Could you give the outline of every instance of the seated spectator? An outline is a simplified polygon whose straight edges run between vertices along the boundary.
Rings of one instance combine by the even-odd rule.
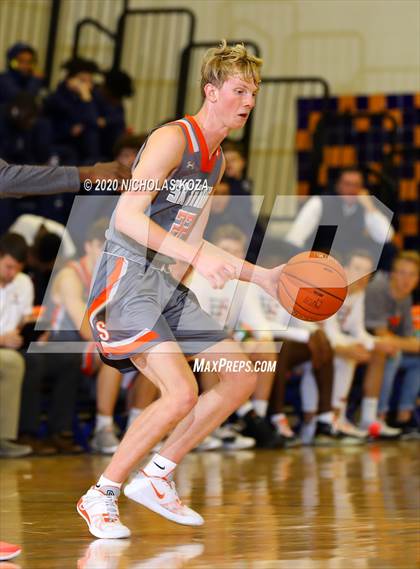
[[[301,433],[302,443],[307,444],[313,443],[318,446],[327,446],[339,444],[350,439],[346,434],[339,432],[334,428],[332,406],[333,360],[333,352],[327,336],[318,323],[304,322],[293,317],[273,298],[263,291],[259,291],[259,297],[267,320],[275,340],[282,340],[282,346],[277,358],[277,367],[276,378],[270,400],[270,412],[271,420],[274,425],[283,436],[289,436],[293,446],[299,443],[288,423],[284,410],[286,385],[291,372],[302,366],[305,372],[309,369],[315,377],[316,385],[310,389],[304,388],[304,380],[301,384],[302,407],[304,413]],[[279,261],[278,255],[268,250],[264,253],[263,261],[266,266],[278,265]]]
[[[315,250],[330,250],[333,235],[330,230],[331,226],[338,226],[337,234],[340,238],[335,239],[332,253],[344,258],[355,248],[367,249],[371,254],[373,258],[379,258],[384,243],[391,241],[394,232],[387,218],[376,206],[364,185],[363,173],[356,166],[342,170],[338,177],[335,187],[335,195],[338,199],[326,195],[310,197],[299,212],[285,239],[292,244],[305,250],[312,249],[316,235]],[[318,229],[321,225],[325,228],[317,235]]]
[[[361,443],[365,442],[369,433],[365,430],[359,429],[348,420],[346,415],[347,399],[353,379],[356,366],[361,363],[368,363],[374,353],[392,354],[394,349],[391,343],[385,338],[376,338],[366,331],[364,321],[364,312],[365,292],[373,266],[372,258],[368,252],[361,250],[356,250],[349,257],[346,263],[345,270],[349,284],[347,297],[339,311],[324,322],[324,329],[334,350],[334,378],[332,402],[335,415],[335,428]],[[384,439],[395,437],[398,433],[383,422],[379,422],[375,428],[376,436]],[[309,377],[305,376],[306,381],[310,381]]]
[[[35,49],[26,43],[18,42],[9,48],[7,52],[7,71],[0,74],[0,105],[8,103],[14,99],[23,92],[33,96],[37,96],[43,85],[43,81],[42,77],[38,75],[36,69],[37,55]]]
[[[23,385],[21,425],[22,440],[29,442],[36,450],[38,454],[49,454],[60,452],[75,454],[83,450],[73,440],[71,431],[82,365],[85,372],[93,374],[95,370],[92,365],[89,369],[79,353],[65,352],[65,342],[84,340],[89,343],[92,339],[90,328],[85,318],[87,297],[90,285],[92,271],[102,250],[108,220],[98,220],[90,229],[85,245],[85,256],[79,260],[70,262],[58,272],[53,281],[50,294],[50,301],[56,306],[52,312],[52,330],[49,338],[51,342],[63,343],[62,353],[32,354],[32,358],[43,358],[43,365],[38,373],[27,374]],[[101,430],[108,426],[108,408],[111,408],[109,436],[104,437],[103,447],[108,452],[114,452],[119,443],[112,428],[112,412],[118,395],[120,374],[112,368],[101,364],[98,376],[98,397],[99,413],[97,419]],[[40,425],[43,382],[47,380],[51,383],[52,395],[48,413],[48,425],[50,437],[42,443],[37,437]],[[87,356],[91,356],[92,346],[88,345]],[[110,437],[113,442],[109,443]]]
[[[269,325],[266,321],[257,297],[257,287],[238,281],[230,281],[221,289],[214,289],[206,279],[195,271],[189,286],[196,295],[201,307],[217,321],[221,326],[226,328],[238,339],[246,335],[246,349],[251,360],[276,361],[275,346],[273,342]],[[255,439],[258,446],[264,448],[273,448],[284,444],[283,438],[274,431],[266,421],[267,408],[275,373],[271,371],[260,371],[258,375],[257,386],[252,400],[243,404],[236,412],[245,424],[245,429],[241,432],[247,438]],[[240,230],[232,225],[218,227],[212,237],[212,243],[232,255],[244,259],[246,238]],[[217,375],[210,372],[200,373],[200,383],[202,388],[207,391],[218,381]],[[238,440],[235,448],[240,448],[241,443],[249,446],[249,442]],[[210,441],[206,440],[200,446],[204,451]],[[220,433],[224,434],[224,430],[217,429],[214,434],[217,438]]]
[[[114,146],[117,140],[124,132],[126,128],[125,114],[123,104],[123,99],[132,96],[134,92],[131,78],[126,72],[115,70],[110,70],[104,74],[104,80],[103,84],[95,87],[93,91],[93,96],[97,109],[98,117],[97,122],[100,134],[101,156],[106,160],[111,159]]]
[[[250,243],[247,253],[246,259],[251,262],[255,262],[257,257],[259,247],[262,241],[262,236],[261,229],[258,225],[257,221],[251,210],[251,197],[239,196],[232,198],[230,188],[230,184],[227,178],[223,176],[218,185],[215,186],[212,196],[211,211],[204,235],[205,239],[209,239],[216,229],[223,225],[233,225],[239,228],[245,235]]]
[[[48,96],[44,102],[45,115],[52,121],[55,146],[63,164],[92,164],[100,158],[100,152],[98,123],[98,113],[92,93],[93,87],[93,75],[99,70],[95,62],[85,59],[78,58],[68,61],[64,66],[67,72],[65,79],[58,86],[55,92]]]
[[[67,264],[58,274],[53,283],[52,292],[52,299],[56,306],[55,318],[50,340],[63,342],[84,340],[87,344],[86,360],[92,360],[90,368],[83,361],[83,371],[89,375],[97,374],[96,393],[96,402],[97,408],[95,432],[90,445],[94,450],[103,454],[113,454],[119,443],[113,424],[113,415],[120,387],[121,375],[117,370],[102,363],[97,354],[92,354],[93,347],[91,330],[86,317],[86,303],[94,268],[102,252],[105,239],[105,232],[109,222],[107,219],[99,219],[90,227],[84,244],[85,254],[82,258]],[[82,363],[77,355],[79,368]]]
[[[376,367],[372,372],[371,382],[376,385],[378,375],[382,379],[378,412],[383,419],[388,411],[389,403],[395,377],[399,368],[403,373],[403,382],[401,390],[396,424],[402,431],[403,438],[409,438],[418,432],[418,427],[414,419],[414,412],[420,387],[420,375],[419,371],[420,361],[420,340],[414,333],[412,318],[412,294],[419,282],[420,259],[418,253],[405,251],[397,256],[393,263],[391,272],[389,276],[383,272],[378,272],[368,287],[366,295],[366,326],[377,336],[385,338],[392,343],[399,352],[396,358],[388,360],[385,365],[384,358],[378,362]],[[370,398],[365,400],[366,410],[363,419],[367,423],[373,417],[373,411],[378,405],[378,398],[379,392],[377,389]]]
[[[16,164],[46,164],[53,156],[51,124],[48,119],[40,116],[40,109],[34,96],[27,93],[21,93],[9,102],[0,112],[0,155],[4,160]]]
[[[61,224],[53,220],[36,215],[30,214],[23,214],[13,224],[10,229],[12,231],[24,237],[29,246],[33,246],[36,240],[39,235],[48,232],[57,235],[62,241],[60,253],[64,259],[68,259],[74,256],[76,252],[76,248],[66,228]]]
[[[33,301],[33,287],[29,277],[21,272],[26,261],[27,247],[25,240],[21,236],[11,233],[7,233],[1,237],[0,242],[0,457],[14,458],[30,454],[32,450],[30,446],[13,443],[17,436],[21,397],[21,389],[25,367],[25,362],[19,351],[23,344],[21,330],[26,318],[31,314]]]

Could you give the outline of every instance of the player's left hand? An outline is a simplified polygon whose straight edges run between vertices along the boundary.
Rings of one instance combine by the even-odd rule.
[[[259,283],[261,287],[269,294],[278,301],[278,285],[280,277],[282,271],[286,264],[283,264],[278,266],[271,269],[266,269],[266,273]]]

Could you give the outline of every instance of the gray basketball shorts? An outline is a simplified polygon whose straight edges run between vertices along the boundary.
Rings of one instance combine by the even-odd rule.
[[[88,301],[88,313],[90,326],[101,358],[105,363],[124,372],[136,369],[129,358],[146,351],[155,345],[168,341],[177,341],[185,355],[194,355],[227,338],[227,334],[213,318],[203,311],[194,293],[185,286],[177,282],[169,273],[166,266],[157,268],[147,262],[139,263],[124,256],[104,251],[96,272]]]

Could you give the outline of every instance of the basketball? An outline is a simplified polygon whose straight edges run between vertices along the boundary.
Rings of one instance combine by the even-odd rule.
[[[325,320],[337,312],[343,304],[347,294],[347,281],[344,269],[339,262],[330,255],[316,251],[308,251],[297,254],[288,261],[281,274],[278,285],[278,298],[283,307],[293,316],[301,320],[314,322]]]

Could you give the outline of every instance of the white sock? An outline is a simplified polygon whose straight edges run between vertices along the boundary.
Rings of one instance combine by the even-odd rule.
[[[236,410],[236,414],[240,417],[244,417],[248,412],[254,409],[254,408],[251,402],[249,401],[248,401],[245,403]]]
[[[302,408],[304,412],[311,413],[315,413],[318,407],[319,396],[318,389],[315,379],[312,372],[312,368],[305,366],[305,370],[301,382],[300,387],[300,391],[302,403]]]
[[[303,424],[301,430],[300,434],[303,444],[307,445],[311,443],[314,437],[316,428],[316,417],[314,417],[308,422]]]
[[[122,483],[115,482],[107,478],[103,475],[101,475],[96,485],[96,487],[107,486],[114,486],[121,489]]]
[[[166,477],[176,468],[177,464],[169,459],[164,457],[159,454],[155,454],[143,470],[146,475],[152,477]]]
[[[331,411],[327,412],[325,412],[317,415],[317,420],[323,423],[333,424],[334,417],[334,413]]]
[[[362,399],[361,410],[361,425],[369,425],[377,420],[378,399],[373,397],[365,397]]]
[[[143,409],[132,407],[129,412],[127,423],[127,428],[130,427],[134,420],[140,415],[143,410]]]
[[[280,423],[286,416],[284,413],[277,413],[279,414],[275,414],[271,415],[271,422],[274,424]]]
[[[113,417],[111,416],[104,415],[97,413],[96,417],[95,432],[97,432],[103,429],[108,427],[112,427],[113,423]]]
[[[345,402],[342,407],[339,409],[338,414],[338,418],[339,422],[345,423],[349,422],[348,421],[346,414],[347,409],[347,405]]]
[[[253,407],[256,413],[259,417],[265,418],[267,413],[268,405],[268,401],[264,400],[260,400],[254,399],[252,402]]]

